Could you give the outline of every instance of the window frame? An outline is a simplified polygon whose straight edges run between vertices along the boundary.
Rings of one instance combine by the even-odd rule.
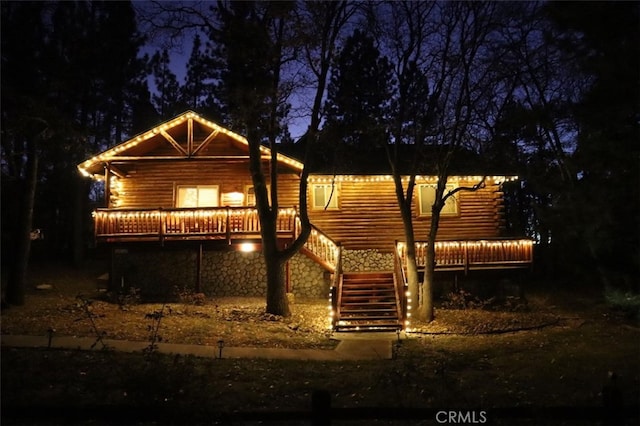
[[[433,188],[433,196],[435,196],[436,183],[423,183],[421,184],[417,184],[418,203],[417,208],[418,217],[431,217],[432,215],[433,197],[431,197],[431,202],[429,203],[429,207],[427,211],[423,211],[422,207],[423,205],[423,193],[422,188]],[[456,193],[445,201],[445,205],[441,211],[440,216],[455,217],[460,216],[459,201]],[[446,193],[457,188],[459,186],[454,183],[446,183]],[[453,211],[446,211],[447,206],[453,206]]]
[[[311,210],[318,211],[336,211],[340,210],[340,182],[334,183],[314,183],[310,185],[311,197]],[[317,202],[316,195],[316,190],[319,186],[324,188],[324,202],[320,204]],[[331,196],[329,205],[326,204],[326,200],[328,196]],[[331,194],[332,190],[334,194]]]
[[[244,186],[244,194],[245,200],[244,202],[245,206],[250,207],[256,207],[256,198],[255,194],[254,185],[252,184],[248,184]],[[267,183],[267,189],[268,199],[271,206],[271,185]],[[253,199],[253,203],[248,202],[251,198]],[[253,191],[251,195],[250,191]]]
[[[220,207],[221,197],[219,185],[206,185],[198,184],[194,185],[184,184],[175,184],[175,197],[174,204],[176,208],[199,208],[216,207]],[[198,198],[196,206],[188,206],[190,207],[180,205],[180,189],[196,189],[198,192]],[[200,189],[215,189],[216,193],[216,204],[213,206],[208,205],[206,206],[200,205],[200,195],[199,193]]]

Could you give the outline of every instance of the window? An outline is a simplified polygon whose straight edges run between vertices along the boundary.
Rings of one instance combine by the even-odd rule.
[[[243,202],[244,200],[244,194],[240,192],[228,192],[221,194],[221,206],[230,207],[241,207],[245,204]]]
[[[315,184],[311,186],[312,198],[312,209],[317,210],[336,210],[339,208],[338,204],[339,184]]]
[[[250,207],[256,206],[256,200],[255,191],[253,185],[246,185],[245,188],[245,194],[246,206],[252,206]],[[271,202],[271,189],[270,185],[267,185],[267,191],[269,202],[270,204]]]
[[[197,207],[217,207],[219,204],[219,190],[217,185],[200,185],[196,186],[177,186],[176,203],[176,207],[180,208]]]
[[[432,214],[432,208],[435,198],[436,184],[423,184],[418,186],[419,210],[420,216],[428,216]],[[455,195],[446,199],[444,207],[441,212],[441,215],[456,215],[458,212],[458,203]],[[455,185],[447,183],[445,193],[455,189]]]

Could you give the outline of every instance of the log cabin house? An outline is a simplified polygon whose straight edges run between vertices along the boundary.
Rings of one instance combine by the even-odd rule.
[[[171,290],[201,292],[209,296],[262,296],[266,292],[264,265],[260,251],[260,228],[249,170],[248,144],[245,138],[189,111],[180,115],[99,154],[77,165],[82,174],[104,183],[104,207],[93,212],[96,243],[108,246],[111,254],[110,289],[116,291],[132,287],[139,288],[148,297],[161,297]],[[334,329],[398,329],[409,324],[404,259],[403,229],[391,176],[380,174],[329,174],[312,172],[308,179],[308,203],[312,232],[303,250],[287,263],[287,291],[299,297],[330,297],[333,308],[330,323]],[[473,192],[462,191],[448,201],[443,211],[436,250],[436,270],[464,274],[480,270],[528,269],[532,263],[532,241],[525,238],[505,238],[501,185],[513,176],[489,176],[480,190]],[[291,156],[278,153],[279,239],[284,246],[300,232],[297,211],[300,174],[304,164]],[[434,178],[419,176],[414,201],[414,225],[416,236],[427,236],[434,188]],[[474,185],[482,177],[461,175],[450,178],[447,185]],[[269,173],[270,149],[262,147],[264,170]],[[419,264],[423,268],[425,241],[417,242]]]

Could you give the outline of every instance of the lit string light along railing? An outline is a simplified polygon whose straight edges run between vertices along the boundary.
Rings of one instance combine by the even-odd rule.
[[[533,240],[520,238],[518,239],[471,240],[445,241],[436,241],[435,246],[435,264],[436,270],[440,269],[461,270],[493,268],[523,268],[530,267],[533,261]],[[426,261],[427,242],[416,242],[416,260],[419,268],[424,268]],[[398,241],[397,246],[398,254],[406,268],[406,244]]]

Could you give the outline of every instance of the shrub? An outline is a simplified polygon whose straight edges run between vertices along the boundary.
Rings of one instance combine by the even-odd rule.
[[[610,288],[605,288],[605,298],[606,302],[612,310],[620,312],[626,317],[640,321],[640,294],[635,294],[628,292],[624,292],[618,289]]]

